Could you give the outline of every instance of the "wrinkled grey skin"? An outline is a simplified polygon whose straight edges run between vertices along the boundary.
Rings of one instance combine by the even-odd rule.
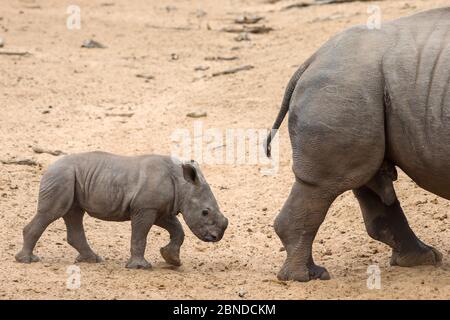
[[[411,229],[396,197],[382,199],[382,192],[374,190],[384,160],[399,167],[421,187],[450,200],[450,8],[442,8],[381,24],[381,29],[370,30],[365,26],[356,26],[341,33],[331,39],[300,67],[289,82],[281,109],[273,127],[275,134],[289,109],[289,131],[293,153],[293,169],[296,179],[291,192],[274,225],[276,231],[286,249],[287,258],[278,275],[278,279],[305,281],[313,279],[330,279],[327,270],[315,264],[311,253],[313,240],[330,206],[337,196],[352,189],[361,207],[368,235],[392,247],[391,264],[401,266],[438,265],[443,257],[438,251],[419,240]],[[267,142],[267,153],[270,154],[270,135]],[[381,181],[382,188],[387,186],[386,181]]]
[[[396,181],[398,176],[395,166],[391,163],[385,159],[382,164],[379,170],[375,175],[370,181],[366,183],[366,187],[367,187],[376,194],[385,205],[389,206],[393,204],[397,199],[395,191],[393,184],[393,181]]]
[[[131,256],[126,267],[134,269],[151,267],[144,257],[148,233],[153,224],[165,229],[170,233],[170,243],[160,250],[162,257],[169,263],[177,266],[181,265],[179,254],[184,238],[184,232],[176,215],[181,212],[185,221],[194,234],[203,241],[220,241],[229,222],[220,211],[216,200],[197,163],[193,161],[182,164],[166,156],[150,155],[134,157],[125,157],[102,152],[91,152],[66,156],[50,166],[41,181],[37,213],[33,219],[23,230],[24,243],[23,248],[16,256],[17,262],[28,263],[38,261],[38,257],[33,254],[33,250],[39,238],[48,225],[59,218],[63,218],[67,228],[67,242],[79,252],[76,262],[99,262],[103,260],[92,251],[86,239],[82,221],[85,212],[98,219],[110,221],[124,221],[131,220],[132,229],[131,242]]]

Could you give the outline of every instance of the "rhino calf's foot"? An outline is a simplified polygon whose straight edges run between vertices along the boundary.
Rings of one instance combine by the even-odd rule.
[[[104,261],[103,258],[94,253],[88,255],[84,254],[79,254],[76,259],[75,262],[78,263],[100,263]]]
[[[127,263],[126,266],[126,268],[131,269],[149,269],[152,267],[151,265],[145,258],[141,257],[131,257]]]
[[[180,247],[169,244],[167,246],[160,248],[160,251],[161,255],[167,263],[176,266],[181,266],[180,253]]]
[[[442,264],[442,255],[439,251],[432,247],[424,244],[420,242],[420,246],[411,251],[400,252],[395,250],[394,249],[389,263],[393,266],[409,267],[423,265],[432,265],[436,266]]]
[[[15,256],[16,261],[22,263],[27,263],[27,264],[36,262],[40,261],[40,258],[37,256],[33,254],[31,254],[23,253],[22,251],[18,253]]]

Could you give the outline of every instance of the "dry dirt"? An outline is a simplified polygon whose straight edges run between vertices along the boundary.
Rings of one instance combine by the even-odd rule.
[[[403,173],[395,185],[412,227],[420,238],[444,252],[442,267],[401,268],[388,266],[390,251],[388,247],[370,239],[366,233],[358,205],[351,192],[341,195],[332,206],[315,242],[314,253],[317,262],[327,267],[333,278],[329,281],[314,281],[307,283],[284,283],[274,280],[285,255],[271,225],[288,194],[293,181],[290,147],[285,123],[281,131],[280,174],[262,177],[259,165],[204,165],[203,170],[231,224],[223,240],[215,244],[203,243],[185,228],[187,236],[182,251],[183,266],[176,270],[165,264],[159,254],[159,249],[168,239],[167,233],[155,226],[149,237],[146,258],[154,264],[152,271],[130,270],[123,268],[129,253],[130,223],[114,223],[85,218],[85,225],[91,246],[107,260],[98,265],[81,264],[81,288],[73,291],[66,288],[66,268],[73,263],[76,253],[65,241],[65,228],[62,221],[52,223],[39,242],[35,252],[43,259],[40,263],[26,265],[15,263],[14,256],[22,244],[21,230],[34,214],[40,177],[47,166],[58,157],[45,154],[35,154],[30,146],[61,150],[71,153],[93,150],[103,150],[126,155],[150,153],[168,154],[171,149],[170,135],[175,129],[186,128],[192,132],[195,119],[185,117],[188,112],[206,111],[208,116],[202,119],[204,128],[265,128],[271,125],[279,109],[285,86],[293,71],[328,38],[348,26],[366,22],[368,3],[360,2],[285,10],[279,9],[296,2],[285,0],[273,3],[262,0],[191,1],[187,0],[139,0],[71,1],[49,0],[0,0],[0,35],[5,43],[2,51],[28,51],[28,56],[0,56],[0,159],[23,158],[34,159],[40,166],[0,165],[0,298],[5,299],[126,299],[219,299],[240,299],[238,292],[245,292],[244,299],[332,299],[425,298],[448,299],[450,295],[450,235],[449,202],[419,188]],[[220,32],[220,28],[234,26],[233,20],[244,12],[265,16],[261,24],[275,28],[270,34],[250,35],[251,41],[234,41],[236,34]],[[426,9],[448,5],[450,1],[374,1],[382,10],[384,20]],[[81,30],[68,30],[66,26],[67,7],[74,2],[81,7]],[[368,265],[377,264],[381,270],[381,290],[369,290],[366,285]],[[248,64],[254,65],[254,69],[230,75],[211,77],[212,73]],[[105,45],[106,49],[86,49],[80,47],[84,40],[93,38]],[[234,61],[205,61],[208,56],[238,56]],[[131,117],[107,116],[120,113],[133,113]],[[152,75],[153,79],[139,78],[137,74]],[[199,66],[210,68],[205,71],[194,71]]]

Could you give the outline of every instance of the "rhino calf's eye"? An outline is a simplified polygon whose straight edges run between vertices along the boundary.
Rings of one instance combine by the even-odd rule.
[[[209,214],[209,210],[208,209],[204,209],[203,211],[202,209],[202,214],[203,216],[207,216]]]

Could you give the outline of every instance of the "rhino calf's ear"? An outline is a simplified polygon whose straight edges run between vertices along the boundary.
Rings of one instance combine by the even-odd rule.
[[[199,180],[196,168],[190,163],[183,163],[182,165],[183,175],[185,180],[190,183],[198,185],[199,184]]]

